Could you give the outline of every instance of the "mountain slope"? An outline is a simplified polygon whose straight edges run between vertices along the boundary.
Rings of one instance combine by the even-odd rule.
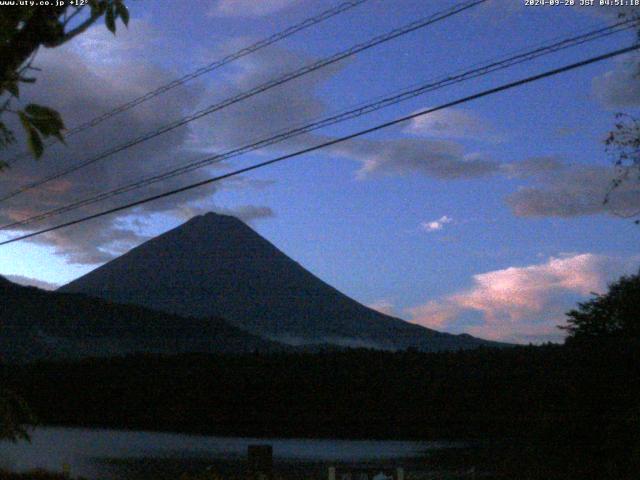
[[[234,217],[210,213],[192,219],[184,224],[137,247],[125,254],[61,288],[62,292],[78,292],[107,299],[119,303],[140,305],[180,315],[200,317],[215,316],[227,319],[244,330],[290,344],[326,343],[349,346],[366,346],[385,349],[401,349],[412,347],[427,351],[469,348],[491,343],[465,335],[451,335],[424,328],[377,312],[358,303],[311,274],[242,222]]]
[[[243,352],[283,350],[287,347],[260,338],[245,332],[217,318],[185,318],[136,306],[117,305],[105,300],[91,298],[84,295],[50,292],[31,287],[18,286],[0,276],[0,358],[9,362],[19,362],[47,358],[79,358],[89,356],[111,356],[138,352],[170,354],[188,352]]]

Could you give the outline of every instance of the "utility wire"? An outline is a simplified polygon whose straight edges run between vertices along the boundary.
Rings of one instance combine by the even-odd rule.
[[[640,48],[640,43],[620,49],[547,71],[496,87],[434,107],[408,115],[344,136],[310,147],[303,149],[221,175],[204,180],[120,206],[44,229],[1,242],[0,246],[5,245],[81,223],[113,213],[117,212],[213,183],[309,153],[384,129],[412,119],[511,89],[543,79],[637,50]]]
[[[0,230],[24,226],[120,195],[206,166],[298,136],[327,126],[332,125],[370,113],[435,90],[485,75],[562,50],[596,40],[635,27],[637,20],[620,22],[614,25],[598,29],[572,37],[553,41],[545,45],[485,64],[459,74],[454,74],[397,93],[320,120],[282,132],[246,145],[187,164],[160,174],[140,179],[132,183],[30,217],[0,226]]]
[[[138,137],[70,167],[34,182],[29,183],[1,197],[0,202],[5,201],[27,191],[74,172],[105,158],[163,134],[210,114],[254,96],[273,88],[376,46],[448,18],[487,1],[488,0],[471,0],[456,5],[450,8],[375,37],[366,42],[358,44],[348,49],[298,69],[274,80],[269,81],[252,89],[201,110],[172,123]]]
[[[93,127],[112,117],[131,109],[140,104],[212,71],[291,36],[310,27],[314,26],[369,1],[370,0],[352,0],[322,12],[315,16],[306,19],[301,22],[254,43],[185,75],[129,101],[90,120],[64,132],[65,139],[69,137]],[[20,159],[30,156],[30,152],[24,152],[15,156],[7,162],[11,164]],[[49,147],[57,142],[53,139],[44,145]]]

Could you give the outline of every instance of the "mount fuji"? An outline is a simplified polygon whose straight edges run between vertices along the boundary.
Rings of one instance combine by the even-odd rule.
[[[193,218],[180,226],[146,242],[114,260],[62,287],[59,292],[81,293],[121,304],[132,304],[183,317],[222,318],[243,330],[276,341],[293,345],[330,344],[348,347],[365,347],[388,350],[414,348],[425,351],[457,350],[498,344],[465,334],[457,335],[442,333],[377,312],[351,299],[312,274],[277,248],[240,220],[232,216],[210,213]]]

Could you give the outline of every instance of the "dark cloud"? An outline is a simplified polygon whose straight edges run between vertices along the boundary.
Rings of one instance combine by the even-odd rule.
[[[225,150],[245,145],[318,119],[326,114],[326,104],[314,93],[342,68],[334,64],[254,96],[216,112],[193,125],[193,143],[204,150]],[[302,67],[313,62],[312,58],[278,48],[273,47],[235,62],[231,73],[222,80],[214,83],[209,87],[205,96],[207,103],[215,103],[220,100],[233,97]],[[284,143],[285,146],[307,146],[316,141],[315,137],[306,135]],[[227,48],[234,50],[237,46],[237,42],[231,42]]]
[[[416,138],[403,138],[405,139],[378,141],[380,140],[357,139],[330,148],[329,152],[360,162],[362,166],[357,175],[361,178],[376,174],[401,174],[420,173],[427,176],[440,179],[460,179],[477,178],[499,172],[499,163],[476,154],[466,154],[463,147],[457,143]]]
[[[136,229],[122,223],[115,219],[110,219],[106,221],[95,220],[88,223],[72,226],[62,230],[51,232],[35,238],[33,242],[54,247],[57,253],[64,256],[69,263],[90,265],[103,263],[112,259],[149,238],[149,236],[142,233]]]
[[[507,202],[517,216],[545,216],[568,217],[606,213],[617,215],[632,215],[640,210],[640,184],[635,177],[625,182],[612,192],[606,204],[605,199],[615,177],[615,170],[611,167],[587,166],[578,166],[574,165],[555,171],[551,170],[536,177],[534,185],[522,188],[507,198]]]
[[[520,178],[536,177],[558,171],[563,170],[565,166],[564,162],[556,156],[542,156],[538,157],[533,157],[517,162],[503,164],[501,168],[504,174],[509,177]]]
[[[616,62],[615,68],[593,79],[592,84],[593,95],[600,101],[603,106],[610,109],[618,109],[628,107],[635,107],[640,105],[640,56],[636,54],[626,56]]]
[[[147,57],[149,49],[158,48],[158,37],[152,27],[139,20],[114,36],[102,26],[93,28],[71,44],[52,50],[44,50],[38,55],[35,65],[42,69],[36,86],[24,88],[23,97],[26,101],[44,104],[60,110],[68,127],[78,125],[112,108],[174,79],[177,74],[157,66]],[[24,193],[0,205],[0,222],[4,224],[71,203],[203,157],[203,153],[193,146],[193,130],[183,127],[100,161],[78,172]],[[9,192],[20,186],[64,169],[107,149],[173,121],[197,109],[205,92],[204,86],[196,82],[173,90],[153,100],[146,102],[103,123],[97,127],[69,138],[66,146],[58,145],[49,149],[42,160],[22,159],[0,177],[0,192]],[[206,202],[216,191],[215,186],[208,186],[144,205],[123,214],[110,216],[34,238],[34,242],[52,246],[71,263],[94,264],[110,260],[148,237],[126,219],[141,215],[163,213],[171,215],[177,206]],[[210,177],[206,169],[202,169],[77,210],[73,213],[25,228],[40,229],[62,221],[76,218]],[[235,188],[243,187],[240,179],[230,184]],[[253,186],[245,181],[244,188]]]
[[[214,147],[217,151],[236,147],[312,122],[329,114],[326,104],[314,93],[342,69],[342,62],[290,82],[215,113],[194,127],[194,137],[202,149]],[[498,167],[495,162],[466,152],[463,146],[452,141],[408,137],[397,140],[379,141],[364,139],[353,140],[324,150],[330,154],[339,156],[363,164],[358,176],[365,176],[374,172],[400,174],[415,172],[438,178],[472,178],[496,171]],[[226,82],[213,85],[209,91],[220,97],[228,97],[311,63],[313,59],[279,48],[272,48],[235,63],[234,73],[228,77]],[[310,133],[298,136],[264,150],[273,153],[306,148],[323,143],[332,138],[316,133]],[[457,110],[453,118],[465,128],[477,134],[474,113],[466,111],[462,117]]]
[[[531,181],[529,185],[524,186],[506,198],[507,203],[517,216],[544,216],[569,217],[598,214],[606,214],[628,216],[640,211],[640,183],[633,174],[617,188],[611,192],[606,203],[607,195],[617,174],[613,167],[573,164],[566,163],[556,156],[545,156],[526,159],[522,161],[502,165],[502,171],[508,177]]]

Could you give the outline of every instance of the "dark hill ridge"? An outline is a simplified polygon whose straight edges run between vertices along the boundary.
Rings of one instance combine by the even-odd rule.
[[[291,259],[237,218],[213,213],[194,218],[174,229],[150,240],[125,254],[61,288],[60,292],[76,292],[107,299],[117,303],[139,305],[183,316],[224,318],[246,331],[289,344],[310,344],[325,343],[347,346],[362,346],[385,349],[401,349],[412,347],[427,351],[471,348],[492,343],[465,335],[444,334],[385,315],[359,304],[316,277]]]
[[[190,352],[213,353],[249,353],[257,350],[265,352],[287,350],[288,347],[254,336],[235,327],[218,318],[185,318],[136,306],[117,305],[105,300],[92,298],[79,294],[68,294],[45,291],[34,287],[24,287],[13,283],[0,276],[0,358],[9,362],[21,362],[49,358],[66,358],[75,359],[90,356],[106,356],[123,355],[138,352],[168,354]]]

